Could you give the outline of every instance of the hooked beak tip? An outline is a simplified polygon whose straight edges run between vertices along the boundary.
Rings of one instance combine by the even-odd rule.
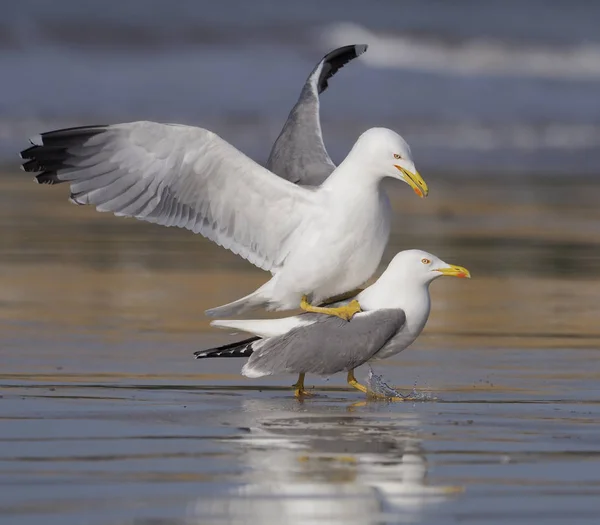
[[[451,276],[470,279],[471,275],[467,269],[463,267],[454,265],[451,265],[447,268],[443,268],[435,270],[439,272],[443,275],[447,276]]]
[[[419,173],[415,169],[415,173],[411,172],[404,168],[398,165],[394,165],[402,174],[402,180],[406,182],[413,190],[415,194],[422,198],[427,197],[429,192],[427,185]]]

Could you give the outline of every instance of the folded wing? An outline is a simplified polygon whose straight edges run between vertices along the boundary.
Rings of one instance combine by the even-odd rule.
[[[41,172],[36,178],[39,183],[52,184],[70,182],[72,201],[78,204],[91,204],[99,210],[163,225],[184,228],[200,234],[246,259],[263,270],[276,271],[284,261],[304,216],[310,216],[314,208],[313,193],[274,175],[212,132],[201,128],[148,122],[136,122],[107,126],[95,126],[54,131],[42,134],[21,156],[26,160],[22,167],[27,172]]]
[[[371,359],[403,326],[406,318],[403,309],[383,309],[356,314],[349,323],[336,317],[315,314],[310,319],[314,322],[301,325],[282,335],[251,342],[251,356],[241,372],[248,377],[256,377],[280,373],[310,373],[327,375],[355,368]]]

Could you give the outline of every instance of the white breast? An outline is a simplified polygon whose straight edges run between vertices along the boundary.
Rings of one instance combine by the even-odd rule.
[[[430,311],[430,298],[428,285],[416,283],[408,277],[404,279],[396,279],[393,274],[386,277],[384,273],[376,283],[357,296],[359,302],[364,310],[388,308],[400,308],[405,312],[406,322],[397,334],[384,345],[380,351],[375,354],[373,360],[385,359],[399,353],[410,345],[421,333],[427,321]]]
[[[301,294],[312,294],[312,302],[316,304],[323,300],[359,287],[373,275],[379,264],[389,237],[391,217],[391,208],[386,194],[379,191],[363,191],[345,195],[334,195],[325,207],[328,213],[323,227],[308,230],[297,243],[298,249],[289,255],[282,270],[276,275],[272,295],[275,301],[295,307]]]

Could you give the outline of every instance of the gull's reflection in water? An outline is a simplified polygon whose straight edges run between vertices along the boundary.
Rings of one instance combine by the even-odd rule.
[[[406,523],[419,521],[427,507],[437,505],[460,492],[458,487],[431,486],[427,482],[428,466],[422,450],[417,416],[409,413],[389,413],[383,404],[379,413],[349,411],[340,413],[339,406],[290,405],[289,410],[282,409],[282,403],[274,400],[244,400],[243,415],[232,416],[226,423],[242,428],[245,433],[242,437],[231,441],[232,454],[240,459],[240,486],[216,497],[196,501],[190,507],[190,523],[215,524],[337,524],[352,525]]]

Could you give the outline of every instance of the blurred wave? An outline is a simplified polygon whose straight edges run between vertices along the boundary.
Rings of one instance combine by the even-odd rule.
[[[176,3],[129,0],[109,5],[68,1],[52,4],[39,0],[25,0],[4,6],[0,27],[0,70],[5,72],[0,100],[0,161],[17,165],[16,153],[25,146],[27,137],[57,127],[144,119],[192,124],[210,128],[259,161],[264,161],[305,79],[319,58],[332,48],[350,43],[368,43],[369,51],[338,74],[323,97],[321,109],[326,142],[334,160],[340,161],[360,133],[372,125],[396,128],[410,142],[420,170],[571,174],[597,173],[600,166],[600,106],[596,101],[600,86],[600,35],[594,22],[600,17],[600,4],[577,0],[568,3],[535,1],[479,3],[463,0],[445,4],[431,0],[381,1],[370,5],[358,0],[307,1],[281,4],[267,0],[245,3],[238,0],[225,0],[208,8],[200,3],[186,0]]]
[[[333,25],[327,29],[324,35],[331,47],[337,47],[349,42],[369,42],[371,50],[364,58],[366,64],[376,67],[402,68],[467,75],[484,74],[542,77],[561,79],[600,79],[600,45],[585,43],[565,46],[511,43],[478,38],[460,41],[405,36],[401,34],[379,33],[359,25],[347,23]]]

